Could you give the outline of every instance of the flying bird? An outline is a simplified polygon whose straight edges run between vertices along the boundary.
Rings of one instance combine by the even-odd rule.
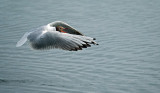
[[[91,44],[98,45],[94,40],[96,39],[84,35],[80,32],[75,29],[66,23],[61,21],[56,21],[51,23],[50,23],[46,25],[40,27],[30,32],[26,32],[18,42],[17,41],[16,47],[20,47],[21,46],[28,40],[30,45],[33,49],[39,50],[44,49],[52,49],[56,48],[65,50],[72,51],[82,50],[82,48],[86,48],[91,46]]]

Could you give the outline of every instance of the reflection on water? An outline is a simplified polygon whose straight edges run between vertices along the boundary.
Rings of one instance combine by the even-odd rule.
[[[13,1],[5,0],[0,0],[0,26],[1,30],[0,39],[0,92],[5,93],[17,93],[21,92],[26,93],[94,93],[128,93],[132,92],[137,93],[158,93],[160,85],[159,63],[160,59],[160,42],[159,44],[160,36],[160,19],[160,0],[136,0],[132,1],[122,0],[107,0],[95,1],[91,0],[79,1],[70,1],[45,0],[34,1],[22,0]],[[24,33],[32,29],[56,20],[60,20],[66,22],[84,34],[91,37],[96,37],[99,44],[99,46],[93,46],[82,51],[75,52],[71,52],[60,50],[48,50],[38,51],[32,50],[26,43],[23,47],[15,48],[16,43]]]

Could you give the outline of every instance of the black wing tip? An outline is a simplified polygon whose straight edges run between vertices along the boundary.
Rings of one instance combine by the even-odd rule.
[[[81,49],[85,48],[91,47],[91,44],[98,45],[100,45],[98,43],[94,42],[88,43],[90,42],[83,42],[86,44],[81,44],[83,45],[78,47],[80,48],[77,48],[69,50],[70,51],[74,51],[83,50]]]

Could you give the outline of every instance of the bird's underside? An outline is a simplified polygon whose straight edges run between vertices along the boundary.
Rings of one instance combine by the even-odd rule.
[[[60,34],[60,37],[58,34],[57,37],[51,37],[52,34],[48,34],[48,36],[46,33],[46,37],[44,37],[45,39],[42,38],[37,41],[33,41],[29,39],[31,41],[30,43],[32,47],[33,48],[38,50],[41,49],[51,49],[56,48],[66,50],[73,51],[82,50],[82,48],[92,47],[91,46],[91,44],[93,44],[97,45],[97,43],[92,40],[94,39],[89,37],[77,35],[72,35],[65,33],[61,34],[63,35]]]

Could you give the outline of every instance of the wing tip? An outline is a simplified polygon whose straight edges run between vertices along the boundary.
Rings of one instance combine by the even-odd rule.
[[[17,43],[16,46],[17,47],[19,47],[23,45],[27,40],[28,35],[32,32],[26,32]]]
[[[20,47],[22,45],[16,44],[16,47]]]
[[[16,47],[19,47],[23,45],[26,41],[24,42],[19,42],[21,41],[17,42]]]

